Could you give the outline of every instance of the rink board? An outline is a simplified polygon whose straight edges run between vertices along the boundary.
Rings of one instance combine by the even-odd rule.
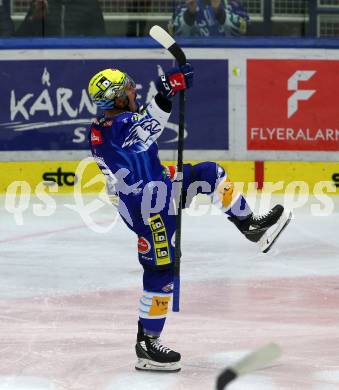
[[[216,161],[224,167],[232,181],[236,182],[239,189],[246,192],[253,191],[257,188],[276,193],[318,193],[339,194],[339,164],[335,162],[286,162],[220,161]],[[0,193],[27,192],[34,193],[45,192],[53,194],[64,194],[76,192],[87,193],[98,193],[104,189],[105,179],[92,158],[80,161],[52,161],[22,162],[0,162]],[[175,161],[163,161],[164,165],[174,165]],[[187,163],[196,163],[200,160],[188,160]]]
[[[225,40],[225,47],[219,42],[219,47],[185,47],[185,52],[195,68],[194,88],[187,92],[185,158],[189,160],[198,159],[253,161],[338,161],[339,141],[339,130],[337,124],[337,102],[339,54],[338,42],[326,47],[326,40],[313,47],[308,40],[289,41],[288,46],[282,47],[280,41],[267,41],[253,46],[257,41],[243,39],[234,41],[233,46],[227,47],[231,42]],[[0,149],[0,161],[79,160],[88,155],[87,133],[89,124],[96,112],[96,107],[91,104],[86,89],[90,76],[103,67],[121,67],[137,80],[137,90],[140,100],[147,103],[155,93],[154,81],[160,72],[174,65],[169,53],[145,41],[138,46],[124,47],[125,41],[115,47],[113,42],[107,49],[99,46],[84,48],[90,43],[82,42],[82,48],[67,47],[66,41],[62,50],[56,41],[49,42],[50,47],[35,46],[30,42],[19,50],[0,50],[1,80]],[[175,97],[173,113],[160,141],[161,159],[173,159],[177,145],[178,118],[177,101]]]
[[[100,113],[92,102],[87,91],[88,80],[101,69],[112,68],[112,59],[30,59],[17,61],[0,59],[1,71],[0,77],[1,93],[7,101],[0,113],[0,152],[19,151],[84,151],[88,150],[88,129],[94,117]],[[228,150],[228,61],[220,59],[210,60],[192,60],[196,73],[194,93],[187,92],[185,149],[193,150]],[[164,58],[146,59],[114,59],[114,68],[122,69],[135,80],[138,104],[148,104],[157,92],[154,80],[161,74],[173,66],[173,60]],[[178,99],[173,99],[172,113],[165,130],[158,139],[159,148],[163,150],[172,150],[176,148],[178,129]],[[213,96],[213,103],[206,109],[204,97]],[[212,80],[206,68],[215,75]]]

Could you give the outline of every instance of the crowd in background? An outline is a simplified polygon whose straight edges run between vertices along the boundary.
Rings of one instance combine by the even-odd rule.
[[[32,0],[28,11],[22,22],[15,28],[10,13],[10,0],[0,0],[0,20],[4,22],[0,24],[0,33],[4,36],[30,36],[34,37],[57,36],[100,36],[105,35],[105,25],[102,10],[97,0]]]
[[[10,13],[10,0],[0,0],[0,36],[10,36],[13,34],[14,30],[14,24],[11,18]]]
[[[323,9],[319,12],[319,16],[311,17],[311,4],[319,4],[314,0],[266,0],[256,2],[247,0],[89,0],[0,0],[0,37],[55,37],[104,36],[137,37],[148,36],[149,29],[152,24],[159,24],[168,29],[173,35],[186,37],[259,36],[333,36],[339,37],[339,9],[332,7],[329,15],[325,15]],[[285,10],[280,19],[274,14],[274,10],[278,5]],[[253,13],[250,17],[246,7],[246,3]]]
[[[107,34],[103,13],[98,0],[32,0],[26,15],[16,26],[11,17],[10,0],[0,0],[0,36],[22,36],[39,37],[64,36],[103,36]],[[239,0],[183,0],[174,7],[172,21],[169,25],[175,35],[186,36],[236,36],[245,34],[249,18]],[[125,36],[139,36],[146,35],[146,19],[142,19],[136,24],[135,19],[127,19]],[[137,15],[140,10],[144,13],[149,11],[151,13],[152,0],[135,1],[131,0],[128,2],[127,12]]]
[[[175,10],[173,20],[173,30],[175,35],[188,36],[236,36],[245,34],[249,17],[246,11],[238,1],[208,0],[187,0],[184,4],[178,6]]]

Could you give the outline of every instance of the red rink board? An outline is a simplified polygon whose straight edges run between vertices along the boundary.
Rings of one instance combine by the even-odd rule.
[[[339,151],[339,60],[256,60],[247,60],[247,140],[248,150],[288,150],[311,151]]]

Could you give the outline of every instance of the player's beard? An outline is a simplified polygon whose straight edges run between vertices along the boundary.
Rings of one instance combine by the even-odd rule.
[[[118,103],[117,101],[116,104],[116,108],[120,109],[121,110],[133,112],[138,112],[139,110],[139,105],[136,98],[136,94],[135,93],[133,94],[127,94],[124,99],[119,99]]]
[[[133,97],[128,96],[128,106],[130,111],[133,112],[138,112],[139,110],[139,105],[137,101],[135,96]]]
[[[136,98],[136,94],[135,90],[131,90],[133,91],[127,92],[128,106],[131,112],[138,112],[139,108],[139,105]]]

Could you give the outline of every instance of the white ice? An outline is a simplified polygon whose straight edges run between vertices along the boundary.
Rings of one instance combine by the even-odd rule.
[[[234,381],[228,388],[235,390],[327,390],[339,388],[339,332],[339,268],[338,197],[331,197],[334,210],[327,216],[312,215],[311,206],[320,202],[313,197],[301,208],[294,210],[294,218],[269,254],[258,253],[255,245],[245,240],[224,215],[192,215],[198,212],[193,209],[184,214],[182,237],[182,285],[180,314],[170,312],[162,338],[165,343],[182,353],[182,372],[174,374],[157,374],[134,371],[138,297],[141,292],[142,269],[137,260],[135,235],[118,220],[112,229],[105,233],[94,232],[95,228],[102,230],[115,219],[114,209],[107,205],[95,211],[91,228],[87,226],[79,214],[65,205],[74,203],[72,197],[58,196],[55,213],[45,217],[33,215],[33,204],[42,203],[32,196],[19,224],[20,218],[7,210],[5,198],[1,197],[0,216],[0,390],[123,390],[213,389],[217,374],[224,368],[255,348],[272,341],[278,343],[283,349],[283,356],[268,367]],[[88,196],[85,201],[89,204],[94,198]],[[282,200],[275,196],[273,203]]]

